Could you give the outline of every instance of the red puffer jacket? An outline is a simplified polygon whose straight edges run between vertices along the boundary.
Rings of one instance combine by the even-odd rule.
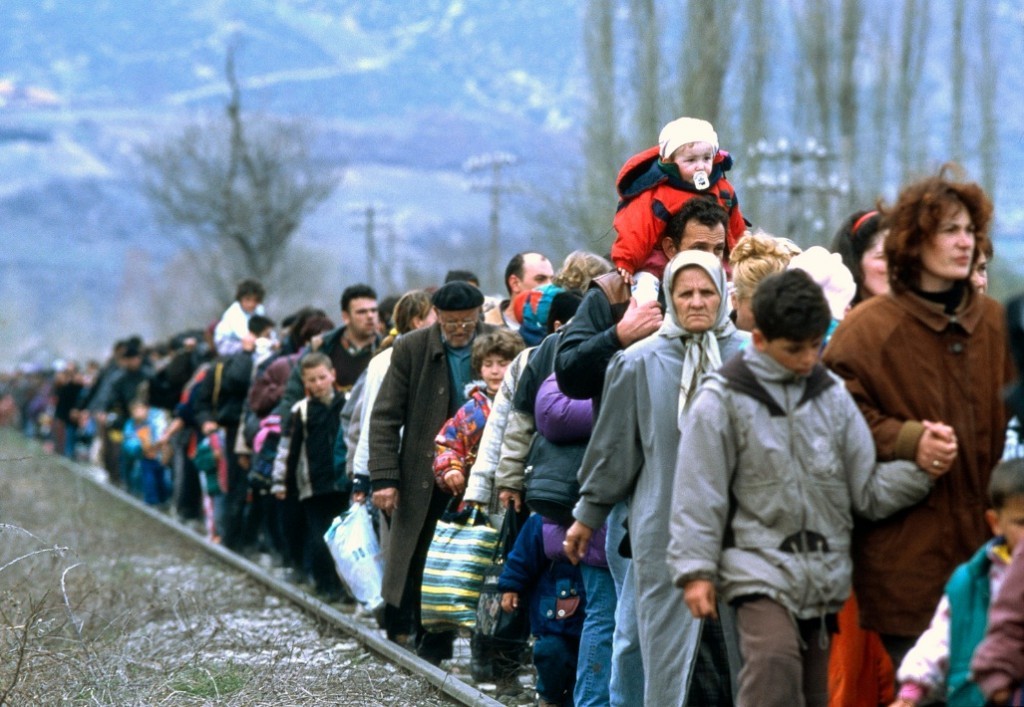
[[[658,167],[659,148],[654,146],[630,158],[620,170],[616,183],[620,200],[613,224],[617,236],[611,250],[612,260],[617,267],[635,273],[641,270],[652,273],[661,278],[667,259],[660,247],[661,237],[669,218],[680,210],[686,201],[696,196],[713,195],[729,216],[726,249],[731,250],[747,228],[734,187],[723,175],[732,167],[733,160],[728,152],[721,151],[715,156],[709,188],[702,191],[696,189],[693,185],[665,172]]]

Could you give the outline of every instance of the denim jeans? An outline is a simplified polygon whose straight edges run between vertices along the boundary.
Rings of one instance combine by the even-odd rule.
[[[140,474],[141,489],[144,502],[149,505],[160,505],[170,498],[170,491],[166,477],[166,469],[158,460],[142,458],[138,462]]]
[[[535,637],[533,648],[533,661],[536,672],[536,689],[540,699],[560,705],[572,704],[579,637],[559,634],[549,634]]]
[[[63,429],[63,448],[54,450],[70,459],[74,460],[77,440],[77,425],[71,422],[59,420],[54,420],[54,427],[55,433],[58,425]]]
[[[618,550],[625,533],[623,523],[628,515],[628,505],[624,500],[614,506],[607,520],[606,551],[609,569],[615,584],[617,595],[614,632],[612,648],[612,663],[609,689],[610,705],[628,707],[636,704],[637,697],[644,694],[644,676],[636,615],[636,600],[635,583],[630,560],[621,556]]]
[[[586,595],[586,613],[580,641],[576,684],[574,690],[574,707],[595,707],[608,705],[613,636],[615,627],[615,609],[617,601],[614,582],[608,568],[581,564],[580,568]]]

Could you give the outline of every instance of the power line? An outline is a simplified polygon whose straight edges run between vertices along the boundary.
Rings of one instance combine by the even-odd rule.
[[[470,175],[483,172],[485,176],[471,179],[468,184],[468,188],[473,191],[488,192],[490,200],[489,229],[490,246],[488,250],[489,258],[488,271],[493,283],[502,283],[502,271],[500,263],[501,242],[500,229],[501,195],[524,191],[523,187],[506,179],[503,170],[518,163],[518,158],[510,153],[502,152],[492,152],[471,157],[464,162],[463,170]]]

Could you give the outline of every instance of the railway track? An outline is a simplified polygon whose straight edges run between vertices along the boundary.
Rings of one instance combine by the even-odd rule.
[[[161,531],[172,535],[260,585],[270,594],[297,607],[323,625],[341,632],[369,652],[423,680],[457,704],[484,707],[501,707],[503,703],[496,700],[476,687],[461,680],[459,676],[430,664],[386,639],[381,631],[362,624],[354,617],[318,599],[297,586],[284,581],[262,566],[207,540],[195,531],[160,511],[146,505],[134,497],[106,482],[102,470],[52,455],[45,457],[46,462],[58,465],[86,485],[104,494],[118,504],[129,508],[161,527]],[[43,454],[41,448],[33,444],[39,455]],[[0,693],[3,693],[3,682],[0,678]],[[526,702],[525,698],[515,704]]]

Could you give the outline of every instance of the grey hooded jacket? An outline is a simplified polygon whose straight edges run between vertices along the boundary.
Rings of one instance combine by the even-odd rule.
[[[750,347],[706,379],[692,402],[686,429],[682,430],[674,484],[668,562],[677,587],[695,579],[711,579],[728,602],[747,595],[765,595],[780,603],[799,618],[812,618],[839,611],[851,588],[850,540],[854,511],[870,519],[883,518],[924,498],[932,487],[929,475],[908,461],[878,463],[870,431],[842,381],[818,364],[809,377],[798,377],[767,355]]]

